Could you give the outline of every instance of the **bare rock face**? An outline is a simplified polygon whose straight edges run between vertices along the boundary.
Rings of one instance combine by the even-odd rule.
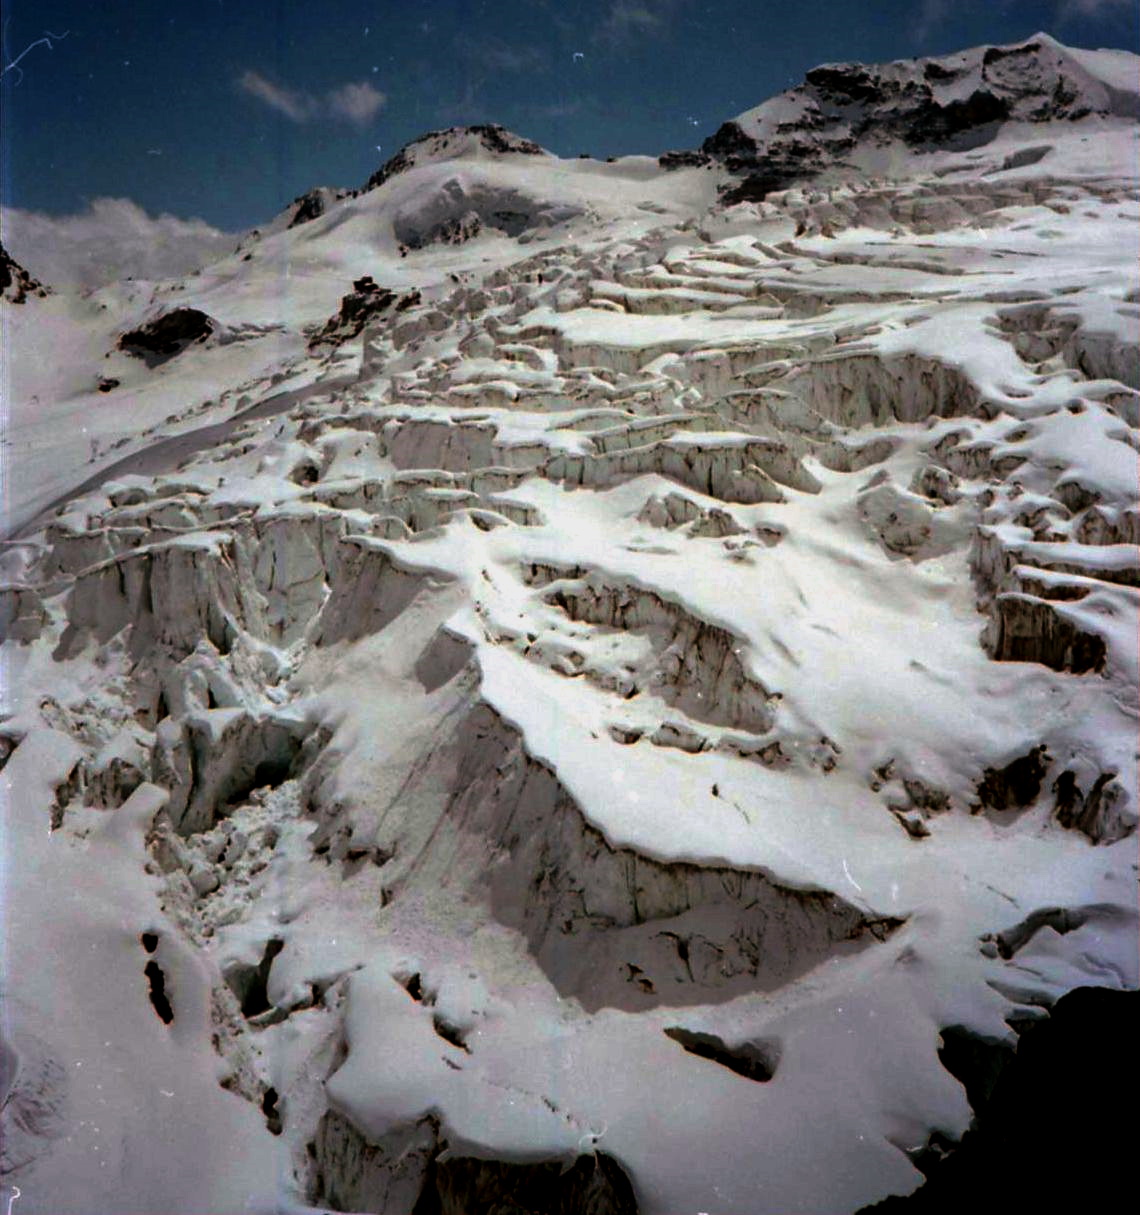
[[[1050,758],[1045,747],[1041,746],[1014,760],[1002,768],[990,768],[986,770],[978,788],[979,801],[984,806],[999,810],[1025,807],[1031,804],[1039,794],[1043,779],[1048,769]]]
[[[665,1034],[680,1045],[690,1054],[716,1062],[736,1074],[758,1083],[767,1083],[775,1076],[779,1060],[779,1044],[775,1042],[745,1042],[730,1046],[717,1035],[688,1030],[682,1027],[675,1026],[664,1029]]]
[[[418,195],[396,211],[393,217],[393,234],[406,250],[422,250],[437,244],[461,244],[473,239],[485,229],[493,229],[506,236],[518,237],[529,230],[545,228],[581,213],[581,207],[558,203],[521,188],[479,180],[467,181],[456,175],[444,182],[440,188]]]
[[[667,170],[685,168],[704,168],[710,166],[713,162],[712,156],[706,151],[684,150],[665,152],[657,158],[660,167]]]
[[[303,225],[325,214],[330,206],[344,198],[353,196],[353,191],[323,187],[317,187],[297,197],[291,205],[292,211],[288,225],[290,229]]]
[[[338,345],[359,335],[367,323],[392,309],[397,313],[419,304],[420,294],[415,291],[399,296],[393,291],[380,287],[368,274],[354,281],[352,292],[342,297],[340,309],[310,340],[310,349],[325,345]]]
[[[726,206],[752,202],[762,202],[771,194],[788,188],[796,183],[812,177],[823,167],[823,162],[809,146],[802,146],[786,149],[781,156],[766,160],[765,169],[750,172],[737,183],[725,189],[721,195],[721,202]]]
[[[1100,773],[1087,793],[1083,792],[1075,774],[1068,769],[1058,776],[1052,787],[1055,798],[1055,818],[1063,827],[1083,833],[1095,844],[1110,844],[1126,837],[1136,830],[1137,818],[1135,811],[1129,807],[1127,793],[1115,772]]]
[[[477,211],[470,211],[459,217],[443,221],[438,228],[426,237],[425,243],[462,244],[472,239],[480,233],[483,226],[481,217]]]
[[[317,218],[325,212],[325,203],[319,191],[314,190],[298,197],[294,204],[295,210],[288,226],[292,228]]]
[[[1006,593],[996,597],[991,624],[987,628],[983,643],[996,660],[1038,662],[1055,670],[1080,674],[1102,670],[1106,659],[1106,646],[1102,637],[1090,628],[1082,627],[1082,619],[1063,604],[1049,602],[1026,594]]]
[[[384,184],[387,180],[413,166],[414,162],[407,148],[400,150],[371,175],[363,187],[365,191],[375,189]]]
[[[23,304],[31,296],[45,297],[49,290],[36,280],[18,263],[10,255],[0,243],[0,298],[15,304]]]
[[[724,124],[702,144],[700,152],[743,177],[721,194],[724,205],[762,201],[770,194],[808,180],[862,148],[896,141],[913,150],[968,150],[990,142],[1005,122],[1040,123],[1078,120],[1090,115],[1124,115],[1134,113],[1135,99],[1100,81],[1091,80],[1081,65],[1052,40],[1041,35],[1017,46],[984,48],[942,58],[873,66],[855,63],[820,66],[807,73],[803,83],[778,98],[778,117],[768,118],[764,107]],[[698,162],[670,152],[666,168]]]
[[[369,1143],[344,1116],[332,1112],[322,1119],[310,1151],[315,1165],[309,1200],[332,1208],[387,1215],[402,1211],[412,1215],[467,1215],[471,1212],[540,1215],[639,1215],[632,1184],[617,1159],[603,1152],[579,1155],[570,1163],[561,1159],[525,1162],[477,1158],[446,1150],[438,1120],[429,1116],[393,1131],[380,1143]]]
[[[216,322],[204,312],[194,308],[183,307],[164,312],[153,320],[121,335],[117,343],[118,349],[145,360],[151,366],[164,362],[183,352],[188,346],[205,341],[215,330]]]
[[[493,152],[503,154],[510,153],[526,155],[543,155],[543,149],[535,142],[515,134],[498,124],[482,124],[469,127],[470,132],[478,136],[484,147]]]
[[[426,1186],[416,1208],[416,1215],[460,1215],[479,1210],[541,1212],[545,1215],[637,1215],[638,1208],[631,1183],[616,1159],[600,1151],[597,1155],[579,1156],[568,1169],[561,1160],[534,1164],[515,1164],[457,1156],[434,1162]]]

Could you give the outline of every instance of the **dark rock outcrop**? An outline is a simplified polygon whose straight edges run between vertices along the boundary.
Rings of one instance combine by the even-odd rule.
[[[362,190],[367,191],[377,188],[394,176],[412,167],[414,162],[408,154],[407,148],[402,148],[369,177]]]
[[[1018,809],[1028,807],[1038,796],[1050,759],[1045,746],[1038,746],[1023,756],[1017,758],[1001,769],[987,768],[978,787],[978,797],[983,806],[996,810]]]
[[[340,309],[309,341],[310,349],[326,344],[337,345],[358,336],[369,321],[388,312],[402,312],[420,302],[420,292],[413,291],[398,297],[394,291],[378,286],[371,277],[366,275],[354,281],[352,292],[342,297]]]
[[[996,126],[1010,117],[1011,109],[1007,101],[991,92],[976,89],[966,100],[955,100],[943,105],[932,99],[924,99],[910,114],[900,118],[897,127],[900,137],[911,147],[919,148],[950,145],[964,137],[973,136],[968,146],[976,146],[989,140],[996,131]]]
[[[809,179],[817,173],[820,167],[815,158],[808,158],[801,162],[772,159],[762,170],[750,173],[738,183],[725,189],[719,199],[726,207],[742,203],[763,201],[770,194],[785,190],[799,182]]]
[[[314,189],[300,196],[294,200],[294,211],[288,227],[292,228],[317,218],[324,214],[326,208],[324,196],[320,190]]]
[[[0,242],[0,297],[12,303],[23,304],[29,296],[44,297],[50,292],[36,280],[17,262],[12,257]]]
[[[517,135],[498,124],[478,124],[466,128],[469,132],[477,135],[484,146],[491,151],[501,153],[517,153],[529,155],[543,155],[542,147],[533,141]]]
[[[667,170],[694,167],[705,167],[713,164],[713,157],[704,151],[694,150],[678,150],[664,153],[658,157],[658,163],[661,168]]]
[[[700,151],[705,154],[724,163],[727,168],[734,171],[744,168],[754,163],[759,149],[758,143],[747,134],[736,121],[730,120],[721,125],[714,134],[703,141]]]
[[[1080,831],[1094,844],[1110,844],[1126,837],[1136,829],[1136,814],[1128,805],[1128,797],[1124,786],[1114,772],[1104,772],[1098,776],[1087,794],[1082,790],[1074,771],[1065,770],[1058,777],[1051,788],[1055,797],[1054,818],[1064,829]]]
[[[478,236],[483,227],[481,218],[475,210],[461,216],[451,218],[443,222],[423,239],[423,245],[435,243],[458,245]]]
[[[169,311],[121,336],[117,344],[118,348],[128,354],[144,359],[151,367],[178,355],[191,344],[205,341],[215,329],[215,321],[205,313],[193,308],[183,307]]]
[[[544,155],[544,149],[533,141],[520,136],[497,124],[477,124],[469,126],[448,128],[429,132],[402,148],[368,179],[363,188],[365,192],[376,189],[391,178],[423,161],[429,162],[446,151],[448,144],[468,136],[475,136],[482,147],[491,152],[501,154]]]

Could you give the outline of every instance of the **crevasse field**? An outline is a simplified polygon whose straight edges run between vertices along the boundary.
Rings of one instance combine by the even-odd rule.
[[[359,190],[314,190],[228,254],[178,279],[44,290],[32,240],[12,253],[3,307],[5,543],[0,553],[4,1088],[0,1149],[18,1215],[346,1211],[401,1215],[533,1210],[594,1215],[839,1215],[922,1184],[914,1160],[933,1138],[960,1139],[973,1116],[964,1085],[939,1058],[945,1031],[1004,1044],[1074,987],[1137,987],[1136,786],[1140,395],[1140,95],[1134,54],[1070,50],[1042,34],[1022,45],[880,66],[834,65],[722,127],[698,153],[565,161],[498,127],[448,129],[410,144]]]

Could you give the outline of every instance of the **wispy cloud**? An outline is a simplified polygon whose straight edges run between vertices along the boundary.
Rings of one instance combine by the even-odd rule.
[[[611,0],[607,16],[595,34],[595,41],[613,44],[649,37],[659,37],[666,33],[677,13],[688,0]]]
[[[278,84],[256,71],[248,69],[238,78],[238,85],[243,91],[295,123],[304,123],[322,116],[328,116],[362,126],[371,120],[386,104],[387,96],[367,82],[350,82],[329,91],[322,96]]]
[[[259,73],[253,70],[246,70],[237,82],[242,90],[293,121],[301,123],[314,116],[317,108],[316,98],[299,90],[293,90],[277,85]]]
[[[386,104],[387,96],[366,82],[346,84],[330,92],[327,98],[327,102],[330,112],[358,125],[363,125],[372,119]]]
[[[660,9],[656,10],[643,3],[637,3],[632,0],[617,0],[612,6],[606,22],[609,32],[613,35],[622,36],[655,32],[663,25],[665,18]]]
[[[518,46],[497,38],[464,39],[458,43],[457,50],[462,57],[489,71],[514,74],[542,70],[547,64],[547,57],[541,49],[533,46]]]

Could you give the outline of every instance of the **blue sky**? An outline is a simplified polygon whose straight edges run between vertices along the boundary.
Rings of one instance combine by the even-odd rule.
[[[948,52],[972,45],[1016,41],[1042,28],[1072,45],[1140,50],[1140,10],[1133,0],[829,0],[771,3],[766,0],[487,0],[199,0],[193,5],[131,0],[6,0],[1,191],[5,205],[70,214],[98,196],[129,197],[150,210],[203,218],[230,231],[255,225],[315,184],[357,185],[401,145],[428,130],[461,123],[498,121],[563,155],[611,155],[695,146],[723,120],[798,82],[806,70],[822,61],[874,61]]]

